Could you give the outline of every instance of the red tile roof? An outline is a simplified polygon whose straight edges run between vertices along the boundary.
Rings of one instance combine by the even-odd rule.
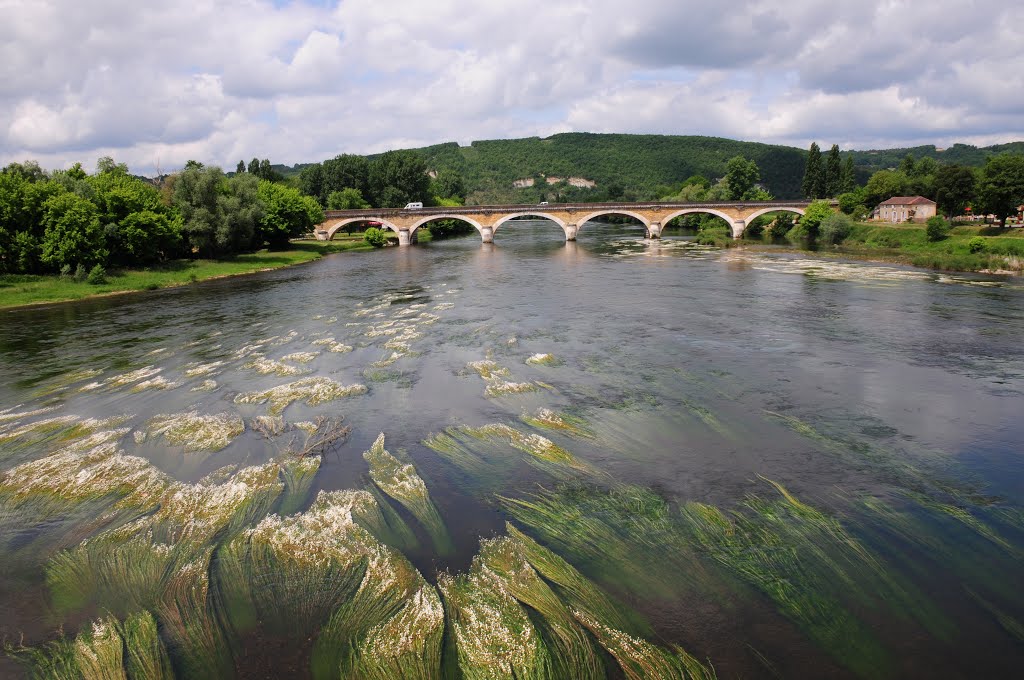
[[[884,201],[879,205],[917,205],[928,204],[935,205],[935,202],[921,196],[906,197],[896,196]]]

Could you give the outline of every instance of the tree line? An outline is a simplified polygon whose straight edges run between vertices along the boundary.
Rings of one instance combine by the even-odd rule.
[[[160,186],[130,174],[126,165],[102,157],[91,176],[77,163],[71,169],[46,172],[35,162],[13,163],[0,170],[0,274],[65,274],[98,268],[146,266],[177,258],[223,257],[264,247],[286,246],[288,239],[310,230],[324,219],[319,203],[296,189],[264,179],[247,172],[228,178],[221,169],[191,160],[181,172],[167,177]]]
[[[879,203],[896,196],[921,196],[936,202],[938,211],[950,218],[968,213],[994,215],[1003,224],[1008,216],[1017,214],[1018,206],[1024,205],[1024,153],[1007,153],[987,156],[981,168],[954,163],[940,163],[930,156],[917,159],[911,154],[905,155],[897,167],[876,170],[862,187],[855,180],[853,155],[848,155],[841,161],[838,145],[833,145],[824,159],[817,143],[812,143],[807,156],[802,187],[804,196],[811,199],[826,198],[838,199],[841,211],[859,218],[866,217]]]
[[[373,207],[388,208],[402,207],[411,202],[421,202],[427,205],[461,204],[466,198],[465,184],[460,174],[449,168],[434,172],[430,170],[424,157],[414,151],[400,150],[387,152],[372,158],[350,154],[343,154],[322,162],[304,166],[298,176],[298,186],[303,193],[316,199],[329,210],[354,209]]]

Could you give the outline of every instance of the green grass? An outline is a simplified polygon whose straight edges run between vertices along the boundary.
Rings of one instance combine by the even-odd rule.
[[[121,270],[108,273],[106,284],[94,285],[52,275],[0,275],[0,308],[7,308],[75,300],[102,295],[174,287],[216,278],[240,275],[280,268],[311,261],[332,253],[355,250],[373,250],[361,238],[341,236],[329,242],[313,241],[296,241],[288,251],[259,251],[222,260],[175,260],[159,266],[140,270]]]
[[[930,268],[954,271],[1024,271],[1024,229],[1003,230],[976,226],[956,226],[944,240],[928,242],[923,225],[881,225],[874,223],[858,223],[840,247],[843,253],[906,263]],[[974,238],[984,239],[984,247],[978,252],[970,252],[969,242]]]

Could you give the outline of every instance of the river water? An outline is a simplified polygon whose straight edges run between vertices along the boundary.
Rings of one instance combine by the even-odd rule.
[[[195,644],[167,611],[167,574],[185,564],[202,564],[201,635],[223,637],[222,665],[241,677],[308,677],[316,639],[338,602],[289,614],[290,604],[339,577],[290,585],[277,561],[252,571],[281,573],[273,596],[255,576],[246,592],[260,613],[258,624],[230,611],[227,545],[260,538],[253,528],[267,512],[313,517],[319,492],[368,489],[398,531],[366,540],[389,544],[394,565],[407,559],[430,598],[440,581],[444,616],[434,622],[444,669],[482,667],[476,644],[489,651],[496,678],[533,663],[516,650],[531,630],[550,656],[565,655],[553,632],[570,620],[596,666],[574,672],[622,677],[632,657],[647,676],[670,675],[648,659],[683,650],[720,677],[1009,677],[1024,654],[1024,285],[1014,279],[947,274],[751,249],[713,250],[674,236],[653,242],[622,226],[590,225],[573,244],[547,223],[507,223],[490,245],[471,237],[332,257],[289,269],[175,289],[0,314],[0,475],[0,635],[16,649],[99,630],[88,621],[121,621],[143,609],[152,612],[177,677],[197,676]],[[198,530],[216,499],[181,505],[182,489],[226,489],[248,468],[263,469],[301,450],[317,425],[335,429],[307,486],[246,516]],[[515,530],[565,561],[595,594],[588,600],[530,559],[556,614],[483,567],[481,539],[500,539]],[[332,534],[303,527],[302,546],[321,558],[300,564],[308,575],[330,563]],[[189,558],[162,563],[153,576],[118,577],[123,562],[179,550]],[[481,643],[481,612],[490,612],[508,628]],[[598,599],[627,614],[618,626],[598,620]],[[292,614],[312,626],[300,639],[288,632]],[[612,630],[627,629],[636,644],[616,647]],[[382,432],[387,461],[367,455]],[[5,659],[0,673],[18,677],[20,667]],[[152,588],[149,600],[117,590]],[[292,384],[285,398],[259,393]],[[123,552],[145,535],[145,553]],[[417,506],[401,488],[430,496]],[[79,565],[70,586],[67,563]]]

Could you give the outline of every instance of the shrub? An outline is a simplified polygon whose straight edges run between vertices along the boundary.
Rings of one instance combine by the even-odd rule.
[[[89,272],[86,279],[87,283],[91,285],[100,285],[106,283],[106,270],[102,265],[96,264]]]
[[[72,277],[73,270],[70,264],[64,264],[60,270],[60,277],[64,279],[68,279]]]
[[[933,242],[942,240],[946,238],[949,231],[949,227],[945,219],[939,216],[933,216],[928,219],[926,223],[926,235],[928,240]]]
[[[74,281],[81,282],[86,280],[88,276],[88,271],[83,264],[79,263],[76,268],[74,274]]]
[[[970,253],[978,253],[985,250],[987,244],[985,238],[980,236],[970,238],[967,245]]]
[[[802,234],[809,240],[816,240],[818,236],[819,228],[822,222],[834,213],[830,204],[828,201],[821,200],[812,202],[805,210],[805,214],[800,218],[799,224]]]
[[[369,227],[364,234],[364,240],[372,246],[376,248],[384,247],[387,243],[387,236],[384,231],[376,227]]]
[[[825,218],[821,223],[819,229],[819,235],[822,241],[828,244],[838,244],[847,238],[851,233],[853,226],[853,220],[849,215],[842,213],[835,213]]]

